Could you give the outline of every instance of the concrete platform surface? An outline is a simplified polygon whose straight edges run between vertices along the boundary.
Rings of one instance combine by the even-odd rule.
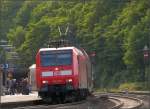
[[[1,96],[1,103],[9,103],[18,102],[29,101],[40,100],[40,97],[38,97],[38,93],[37,92],[33,92],[35,93],[32,93],[28,95],[17,94],[13,95],[9,95]]]

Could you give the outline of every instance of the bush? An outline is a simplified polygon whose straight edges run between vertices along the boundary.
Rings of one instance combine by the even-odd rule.
[[[143,90],[147,89],[146,88],[144,83],[125,83],[121,84],[118,88],[120,91],[126,90],[131,91]]]

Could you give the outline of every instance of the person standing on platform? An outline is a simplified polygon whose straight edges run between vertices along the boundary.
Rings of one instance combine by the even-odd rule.
[[[8,78],[7,82],[7,86],[9,95],[14,95],[14,86],[13,79],[12,78]]]
[[[29,91],[28,82],[27,78],[24,78],[22,82],[22,94],[29,95]]]

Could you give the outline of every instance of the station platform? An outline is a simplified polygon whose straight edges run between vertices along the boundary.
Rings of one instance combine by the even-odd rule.
[[[40,100],[40,97],[38,97],[38,93],[37,92],[33,92],[28,95],[17,94],[13,95],[9,95],[1,96],[1,104],[2,104],[5,103],[3,104],[8,103],[21,102],[31,101]]]

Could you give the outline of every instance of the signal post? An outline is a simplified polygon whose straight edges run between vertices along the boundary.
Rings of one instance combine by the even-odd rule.
[[[147,87],[150,92],[150,84],[149,86],[150,80],[150,50],[148,46],[146,44],[143,49],[143,53],[145,68],[145,84]],[[150,105],[150,104],[149,103],[149,105]]]

